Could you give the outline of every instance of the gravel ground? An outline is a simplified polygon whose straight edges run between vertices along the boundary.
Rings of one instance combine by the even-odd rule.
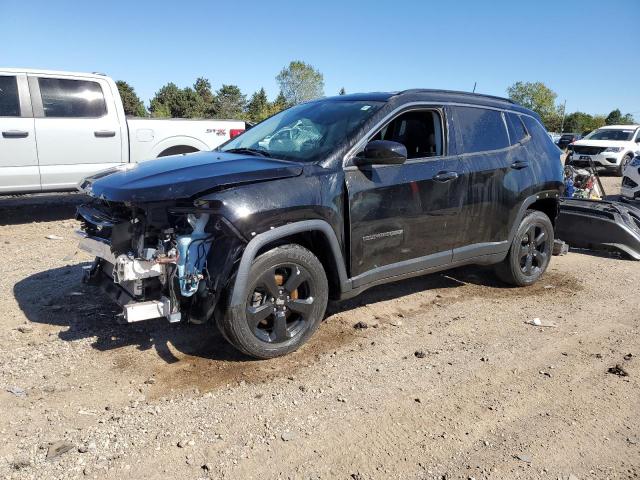
[[[637,478],[640,474],[640,321],[640,264],[612,256],[575,252],[555,258],[540,283],[525,289],[509,288],[497,282],[489,269],[464,268],[372,289],[356,299],[331,306],[327,319],[306,347],[282,359],[251,362],[228,347],[212,325],[170,325],[161,320],[129,326],[118,324],[118,309],[93,288],[80,284],[81,269],[92,259],[75,249],[73,209],[83,198],[77,195],[0,198],[0,243],[5,261],[0,266],[0,345],[0,478],[66,478],[387,479]],[[619,178],[604,177],[608,193],[616,193]],[[538,327],[524,323],[535,318],[554,327]]]

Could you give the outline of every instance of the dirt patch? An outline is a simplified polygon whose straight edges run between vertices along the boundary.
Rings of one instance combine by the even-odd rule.
[[[92,260],[76,250],[71,205],[44,204],[46,215],[36,206],[21,207],[12,200],[11,208],[0,206],[0,244],[7,262],[0,263],[0,342],[3,346],[0,367],[0,478],[153,478],[363,478],[441,479],[446,478],[528,479],[533,478],[633,478],[640,474],[638,381],[639,331],[638,263],[583,252],[555,258],[540,283],[522,290],[500,284],[489,268],[467,267],[374,288],[353,299],[330,306],[327,318],[309,343],[291,356],[267,361],[251,361],[230,348],[212,325],[171,325],[162,320],[129,325],[117,324],[119,309],[94,289],[80,285],[81,268]],[[47,460],[49,445],[73,445],[71,449]],[[530,324],[535,317],[552,329]],[[621,377],[616,365],[629,375]],[[368,328],[353,328],[360,321]]]

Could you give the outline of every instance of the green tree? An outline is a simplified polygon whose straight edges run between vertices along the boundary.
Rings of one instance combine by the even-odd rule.
[[[246,97],[237,86],[223,84],[221,88],[216,93],[213,104],[213,110],[216,118],[224,118],[228,119],[241,118],[243,114],[246,103]]]
[[[609,113],[605,120],[606,125],[626,125],[634,123],[634,119],[632,115],[628,113],[623,116],[619,109],[615,109]]]
[[[246,114],[249,120],[255,122],[259,122],[270,116],[270,105],[264,88],[262,88],[254,93],[251,97],[247,105]]]
[[[538,113],[548,130],[549,128],[548,124],[555,123],[554,119],[558,114],[555,102],[557,94],[542,82],[521,82],[519,81],[507,88],[508,97],[517,103]]]
[[[200,97],[207,103],[213,103],[214,95],[212,89],[211,84],[209,80],[203,77],[199,77],[194,84],[193,88]]]
[[[194,89],[189,87],[182,89],[178,88],[174,83],[168,83],[157,92],[150,103],[150,109],[154,117],[191,118],[202,116],[202,103],[199,95]]]
[[[312,66],[302,61],[292,61],[287,67],[283,68],[276,78],[280,88],[281,92],[289,105],[294,105],[323,96],[324,94],[324,82],[323,75],[316,69]]]
[[[602,115],[592,115],[582,112],[574,112],[566,116],[564,130],[566,132],[575,132],[583,135],[592,131],[605,125],[606,118]]]
[[[116,84],[123,104],[125,115],[141,117],[147,116],[147,112],[142,101],[140,99],[135,92],[134,88],[130,86],[127,82],[120,80],[116,82]]]

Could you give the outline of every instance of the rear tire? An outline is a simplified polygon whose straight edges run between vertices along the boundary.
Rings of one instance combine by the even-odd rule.
[[[622,177],[625,168],[631,160],[632,159],[632,155],[628,153],[623,157],[619,166],[618,167],[617,172],[617,176]]]
[[[554,238],[553,226],[548,216],[542,212],[528,209],[518,228],[514,237],[508,254],[504,261],[496,266],[496,274],[503,282],[518,286],[529,286],[536,282],[547,269],[552,254]]]
[[[284,355],[293,352],[306,342],[318,327],[324,316],[328,299],[328,281],[321,263],[313,253],[299,245],[291,244],[275,248],[261,255],[253,262],[248,276],[249,280],[246,289],[247,296],[241,306],[229,307],[219,322],[219,327],[225,337],[232,345],[245,354],[256,358],[265,359]],[[229,299],[234,295],[231,291]]]

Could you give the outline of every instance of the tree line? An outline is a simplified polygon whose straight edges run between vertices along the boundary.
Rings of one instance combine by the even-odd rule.
[[[126,114],[136,116],[149,116],[161,118],[189,118],[240,119],[252,122],[258,122],[290,106],[324,96],[324,78],[322,73],[311,65],[295,59],[281,70],[275,78],[280,88],[278,96],[271,102],[263,87],[247,98],[238,86],[230,84],[224,84],[214,92],[209,80],[202,77],[196,79],[192,87],[181,88],[171,82],[161,87],[150,101],[148,110],[130,85],[124,81],[117,82]],[[593,115],[578,111],[567,114],[563,105],[557,103],[557,94],[542,82],[516,82],[506,90],[509,98],[539,114],[547,130],[555,132],[574,132],[582,134],[606,125],[635,123],[633,117],[630,113],[623,114],[617,107],[607,115]],[[345,90],[341,87],[339,95],[345,94]]]
[[[593,115],[579,111],[566,114],[564,105],[556,103],[557,94],[542,82],[516,82],[506,90],[509,98],[539,114],[545,126],[548,131],[562,133],[567,132],[585,134],[606,125],[622,125],[634,123],[633,115],[628,113],[624,114],[617,108],[613,110],[607,115]]]
[[[248,98],[237,85],[223,84],[218,90],[213,91],[210,81],[204,77],[197,78],[192,87],[179,88],[173,81],[161,87],[150,101],[148,110],[133,88],[126,81],[116,81],[126,114],[134,116],[148,116],[160,118],[200,118],[223,119],[241,119],[253,122],[258,122],[290,106],[324,96],[324,77],[314,66],[297,60],[282,69],[275,78],[281,90],[273,101],[269,100],[264,88],[259,89]],[[340,94],[344,94],[344,89],[341,89]]]

